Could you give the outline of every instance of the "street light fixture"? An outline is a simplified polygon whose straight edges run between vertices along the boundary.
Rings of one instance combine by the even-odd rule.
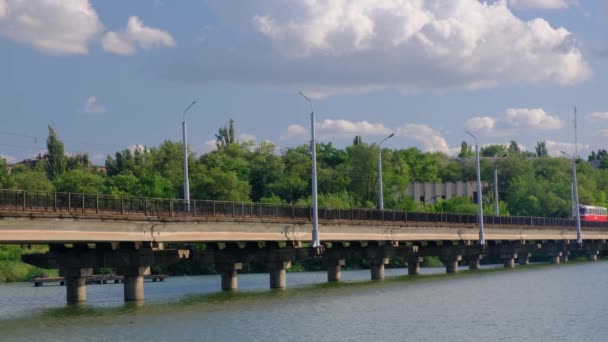
[[[559,151],[563,154],[572,159],[572,168],[573,186],[573,190],[575,210],[575,217],[577,236],[577,242],[579,245],[582,244],[582,237],[581,228],[580,215],[579,200],[577,188],[576,162],[576,158],[571,156],[563,151]]]
[[[311,139],[310,143],[312,164],[312,194],[313,218],[312,241],[312,247],[315,248],[321,247],[319,236],[318,223],[318,212],[317,189],[317,183],[316,160],[316,151],[315,128],[315,121],[313,104],[312,100],[305,95],[301,92],[298,93],[303,97],[309,102],[311,110]]]
[[[182,130],[183,136],[183,170],[184,178],[183,182],[184,192],[184,199],[186,207],[186,211],[189,212],[190,210],[190,196],[189,187],[188,164],[187,139],[186,115],[187,111],[197,102],[193,101],[183,112]]]
[[[480,171],[479,150],[477,140],[475,136],[471,133],[467,131],[464,131],[473,138],[475,142],[476,162],[477,187],[478,216],[479,226],[479,244],[483,246],[485,245],[484,227],[483,216],[483,212],[482,195],[481,188]]]
[[[382,172],[382,153],[381,146],[383,142],[393,137],[395,133],[391,133],[391,134],[382,140],[378,145],[379,149],[378,154],[378,180],[379,202],[379,208],[380,210],[384,210],[383,199],[383,193]]]

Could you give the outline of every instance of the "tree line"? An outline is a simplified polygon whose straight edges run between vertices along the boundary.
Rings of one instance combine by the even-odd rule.
[[[18,164],[9,171],[5,160],[0,159],[0,188],[9,189],[107,194],[122,196],[139,196],[165,198],[181,198],[183,194],[182,142],[164,141],[159,146],[124,149],[105,159],[105,172],[92,165],[87,154],[66,156],[63,143],[50,125],[46,153],[34,164]],[[191,199],[237,201],[310,205],[311,171],[310,148],[307,144],[279,150],[270,142],[253,143],[248,141],[240,142],[235,137],[234,121],[230,122],[216,133],[216,150],[199,156],[194,153],[188,153]],[[494,213],[493,178],[494,168],[498,170],[499,202],[501,215],[568,217],[571,213],[571,159],[549,157],[544,141],[538,142],[534,153],[522,150],[514,140],[508,145],[491,145],[481,148],[481,178],[490,185],[484,198],[485,211],[490,214]],[[470,145],[463,141],[458,158],[451,158],[440,152],[423,152],[414,147],[398,149],[382,148],[384,208],[398,210],[476,213],[476,204],[467,198],[439,199],[434,204],[418,204],[406,194],[409,182],[450,182],[475,180],[476,171],[473,152]],[[377,168],[378,145],[367,143],[358,135],[348,147],[338,149],[330,142],[317,143],[317,162],[319,206],[329,208],[376,208],[378,203]],[[581,204],[607,206],[608,185],[608,155],[604,149],[590,155],[588,161],[576,160]]]

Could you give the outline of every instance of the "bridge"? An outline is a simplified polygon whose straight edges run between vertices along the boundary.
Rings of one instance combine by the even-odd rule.
[[[373,280],[384,280],[384,268],[392,257],[407,261],[409,275],[419,274],[421,260],[427,256],[439,257],[449,273],[458,272],[460,262],[467,262],[470,269],[477,269],[483,257],[503,260],[505,268],[528,264],[533,253],[554,263],[566,262],[571,252],[583,253],[593,260],[608,249],[608,222],[582,222],[583,244],[578,245],[574,220],[561,218],[485,216],[484,221],[486,245],[478,244],[478,218],[474,215],[438,213],[419,213],[389,210],[365,209],[319,209],[319,224],[323,246],[319,248],[310,247],[312,208],[289,205],[235,202],[208,201],[125,197],[101,195],[0,190],[0,244],[49,244],[48,253],[23,255],[23,261],[42,268],[56,268],[65,280],[67,302],[86,302],[86,278],[92,276],[95,268],[113,268],[123,279],[125,301],[144,300],[144,276],[150,274],[151,267],[165,265],[188,258],[195,262],[212,266],[221,276],[221,287],[224,291],[237,289],[237,273],[245,262],[264,262],[270,275],[270,288],[284,288],[286,284],[286,271],[292,263],[317,257],[327,269],[328,281],[341,281],[341,269],[349,259],[367,259]]]

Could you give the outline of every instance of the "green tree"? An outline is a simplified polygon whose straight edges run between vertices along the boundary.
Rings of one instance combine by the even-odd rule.
[[[219,129],[216,135],[216,145],[218,149],[224,148],[237,142],[235,136],[234,120],[230,118],[228,125],[224,127]]]
[[[59,140],[54,129],[49,125],[48,128],[49,135],[47,141],[47,148],[48,152],[47,161],[47,174],[49,179],[53,180],[58,176],[65,171],[66,167],[66,163],[64,153],[64,147],[63,143]]]
[[[468,145],[468,144],[464,139],[461,144],[461,149],[459,154],[458,155],[459,158],[470,158],[473,156],[472,147]]]
[[[104,184],[104,180],[103,176],[80,169],[75,169],[73,170],[67,171],[56,177],[53,183],[55,187],[56,191],[62,192],[83,193],[95,194],[104,193],[106,189]]]
[[[13,168],[9,181],[12,189],[22,190],[39,191],[52,192],[54,189],[53,184],[49,180],[45,172],[37,170],[31,170],[23,165],[18,165]]]
[[[548,156],[548,152],[547,150],[545,141],[544,140],[542,141],[538,141],[535,148],[536,153],[536,157],[546,157]]]

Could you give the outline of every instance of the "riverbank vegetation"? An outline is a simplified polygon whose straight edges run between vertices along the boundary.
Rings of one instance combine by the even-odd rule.
[[[29,161],[9,167],[0,157],[0,188],[8,189],[107,194],[121,196],[140,196],[164,198],[179,198],[183,197],[182,143],[173,141],[164,141],[159,146],[126,148],[107,157],[103,166],[93,166],[87,154],[65,155],[63,143],[53,128],[49,127],[47,153]],[[227,125],[217,131],[215,151],[200,155],[189,152],[189,167],[191,198],[196,199],[310,205],[311,171],[310,150],[308,144],[279,150],[270,142],[237,141],[233,121]],[[490,145],[481,148],[481,179],[489,185],[484,194],[484,210],[488,215],[494,213],[493,178],[494,169],[498,170],[499,206],[501,215],[567,217],[571,215],[572,160],[559,157],[549,157],[543,141],[539,141],[534,152],[522,150],[516,142],[505,145]],[[445,200],[440,198],[426,199],[434,203],[418,203],[406,194],[409,182],[451,182],[476,180],[475,159],[470,145],[463,141],[458,158],[435,152],[423,152],[413,146],[395,149],[382,148],[384,208],[389,209],[432,212],[476,213],[477,207],[468,197],[457,197]],[[359,137],[353,137],[353,143],[340,149],[329,142],[317,143],[319,206],[331,208],[376,208],[378,202],[377,179],[377,160],[379,149],[377,144],[365,142]],[[587,161],[576,159],[580,200],[581,204],[608,206],[608,154],[605,150],[593,151]],[[22,270],[15,273],[30,276],[36,271]],[[0,276],[5,279],[14,279],[14,276]]]

